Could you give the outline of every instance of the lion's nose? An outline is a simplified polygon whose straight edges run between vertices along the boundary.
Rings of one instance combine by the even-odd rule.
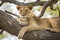
[[[26,14],[21,15],[24,17],[25,15]]]

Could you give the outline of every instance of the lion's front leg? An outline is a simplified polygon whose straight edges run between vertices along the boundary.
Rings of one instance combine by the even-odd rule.
[[[39,29],[38,25],[31,24],[31,25],[26,26],[22,28],[19,32],[18,37],[20,39],[22,39],[25,33],[25,32],[30,31],[39,30]]]
[[[18,37],[18,39],[22,39],[24,35],[28,28],[27,27],[23,27],[19,32]]]

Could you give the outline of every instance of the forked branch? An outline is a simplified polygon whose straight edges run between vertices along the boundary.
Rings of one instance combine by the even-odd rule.
[[[44,4],[40,14],[38,17],[41,18],[44,14],[45,11],[48,6],[49,5],[54,1],[50,1],[48,2],[47,2]]]

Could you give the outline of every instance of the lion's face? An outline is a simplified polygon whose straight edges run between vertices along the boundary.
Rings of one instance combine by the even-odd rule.
[[[32,7],[28,6],[17,6],[17,7],[19,11],[21,16],[26,17],[32,17],[33,15],[31,11]]]
[[[29,24],[29,21],[28,21],[31,16],[32,18],[33,14],[31,12],[31,7],[29,6],[17,6],[17,10],[18,9],[20,13],[19,12],[20,18],[20,22],[22,25],[26,25]]]

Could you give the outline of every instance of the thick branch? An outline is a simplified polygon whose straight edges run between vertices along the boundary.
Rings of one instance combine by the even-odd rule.
[[[0,29],[1,27],[4,31],[5,30],[10,33],[16,35],[18,35],[19,31],[21,27],[21,25],[15,20],[17,19],[15,19],[11,16],[6,13],[5,13],[1,11],[0,12],[0,26],[1,24]]]

